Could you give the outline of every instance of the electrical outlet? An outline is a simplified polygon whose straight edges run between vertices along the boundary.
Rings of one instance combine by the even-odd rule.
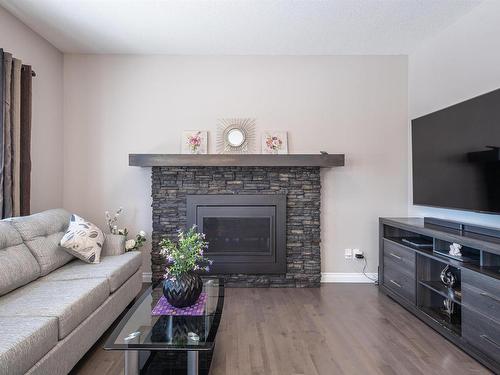
[[[350,260],[354,259],[353,258],[353,254],[352,249],[348,248],[346,248],[345,251],[345,259]]]
[[[363,256],[360,258],[359,259],[362,259],[364,254],[362,253],[364,252],[357,248],[355,248],[354,250],[353,248],[352,255],[353,259],[358,259],[357,257],[357,255]]]

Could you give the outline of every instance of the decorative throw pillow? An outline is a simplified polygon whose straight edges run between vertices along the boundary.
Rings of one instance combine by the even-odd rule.
[[[73,214],[70,219],[69,227],[60,242],[60,244],[67,252],[88,263],[99,263],[101,251],[104,240],[104,234],[97,226],[92,223],[85,220],[77,215]]]

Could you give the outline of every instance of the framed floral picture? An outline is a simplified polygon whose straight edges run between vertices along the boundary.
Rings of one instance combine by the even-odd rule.
[[[287,131],[265,131],[262,136],[262,153],[267,154],[288,154],[287,135]]]
[[[207,131],[194,130],[192,131],[183,131],[182,135],[182,139],[181,154],[208,154],[207,135]]]

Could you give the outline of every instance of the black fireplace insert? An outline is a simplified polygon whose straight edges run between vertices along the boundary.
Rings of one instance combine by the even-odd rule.
[[[286,219],[286,196],[282,194],[275,195],[187,195],[187,223],[188,227],[195,224],[200,232],[205,233],[209,246],[206,252],[206,256],[214,261],[210,274],[244,273],[286,273],[286,247],[285,243]]]

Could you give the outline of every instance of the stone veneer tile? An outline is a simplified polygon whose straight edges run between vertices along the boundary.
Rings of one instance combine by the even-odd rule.
[[[193,194],[287,194],[286,234],[287,270],[286,274],[272,274],[260,275],[238,274],[222,275],[228,287],[319,287],[321,275],[320,244],[320,167],[152,167],[153,229],[152,239],[153,243],[151,255],[153,282],[160,280],[163,275],[164,261],[159,252],[158,242],[164,237],[175,239],[177,229],[186,227],[186,195]]]

